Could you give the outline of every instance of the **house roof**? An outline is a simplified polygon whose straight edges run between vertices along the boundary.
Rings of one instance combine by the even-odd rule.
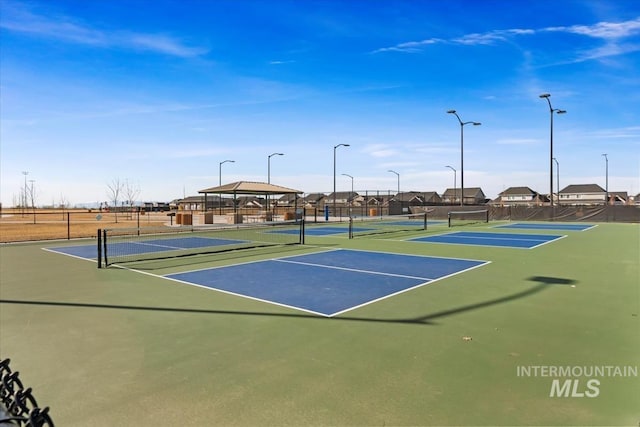
[[[323,198],[328,197],[323,193],[310,193],[312,194],[308,194],[304,199],[307,201],[316,201],[316,202],[322,199]]]
[[[605,190],[597,184],[578,184],[576,185],[570,185],[561,190],[560,193],[605,193]]]
[[[482,188],[476,187],[464,187],[464,197],[474,197],[485,198],[484,194],[481,189]],[[451,189],[453,188],[447,188],[443,194],[443,196],[453,197],[451,196],[459,197],[460,192],[460,188]]]
[[[538,193],[534,191],[528,187],[510,187],[505,190],[499,194],[503,196],[506,195],[529,195],[533,196]]]
[[[302,191],[292,189],[272,184],[261,182],[240,181],[201,190],[198,193],[239,194],[255,195],[260,194],[279,194],[302,193]]]

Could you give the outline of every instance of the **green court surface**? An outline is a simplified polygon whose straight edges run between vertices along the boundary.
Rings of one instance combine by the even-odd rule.
[[[483,246],[417,243],[408,238],[447,232],[446,225],[418,232],[349,240],[341,236],[307,236],[306,245],[167,260],[130,265],[138,271],[117,268],[97,269],[95,263],[41,249],[66,245],[93,244],[94,240],[0,245],[0,358],[11,358],[11,365],[42,406],[48,406],[56,426],[155,426],[218,425],[222,426],[337,425],[637,425],[640,421],[640,378],[636,375],[586,375],[595,367],[640,368],[640,226],[636,224],[600,224],[584,232],[555,232],[567,236],[531,250]],[[330,318],[162,278],[166,274],[336,248],[488,261],[483,267],[466,271]],[[454,231],[510,232],[490,224],[458,228]],[[560,377],[549,374],[549,368],[568,368],[576,375]],[[285,288],[306,278],[293,276],[279,284]],[[572,389],[554,390],[569,380]],[[549,234],[548,229],[516,232]],[[538,369],[538,375],[522,373]]]

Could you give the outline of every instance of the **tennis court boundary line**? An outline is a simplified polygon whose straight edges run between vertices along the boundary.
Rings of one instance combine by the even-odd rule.
[[[63,252],[55,250],[52,248],[46,248],[42,247],[44,248],[39,248],[41,249],[48,252],[60,255],[63,255],[82,260],[97,263],[97,259],[87,258],[83,257]],[[76,245],[72,246],[66,246],[69,247],[76,247],[87,246],[85,245]]]
[[[463,273],[479,268],[492,263],[492,261],[483,261],[482,263],[475,266],[446,275],[426,282],[421,283],[416,285],[384,296],[349,308],[338,312],[332,313],[326,317],[334,317],[366,306],[402,294],[439,281]],[[436,258],[445,258],[443,257],[433,257]],[[478,260],[474,261],[482,262]]]

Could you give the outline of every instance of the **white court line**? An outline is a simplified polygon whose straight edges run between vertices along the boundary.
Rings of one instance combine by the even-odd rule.
[[[421,283],[409,288],[404,289],[394,293],[360,304],[338,312],[332,313],[326,317],[332,317],[366,306],[398,295],[421,287],[427,284],[430,284],[456,275],[481,267],[491,263],[491,261],[485,261],[484,263],[462,270],[452,273],[448,275],[437,278],[430,281]]]
[[[418,280],[426,280],[431,281],[435,279],[429,278],[414,276],[405,275],[392,273],[388,273],[358,269],[320,264],[304,262],[287,260],[283,259],[275,259],[271,261],[311,266],[340,270],[362,273],[378,275],[394,277],[415,279]]]

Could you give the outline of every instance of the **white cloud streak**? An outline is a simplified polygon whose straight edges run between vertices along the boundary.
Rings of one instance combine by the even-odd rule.
[[[558,32],[586,36],[608,42],[606,47],[591,51],[589,55],[583,55],[582,60],[622,54],[640,49],[637,45],[617,45],[619,40],[640,34],[640,17],[632,20],[620,22],[601,22],[591,25],[582,25],[549,27],[538,29],[516,29],[494,30],[483,33],[473,33],[450,39],[436,38],[431,38],[418,41],[412,41],[400,43],[393,46],[376,49],[371,53],[395,52],[414,53],[422,51],[427,46],[437,44],[447,44],[473,46],[478,45],[490,45],[500,42],[505,42],[517,36],[531,36],[546,32]]]
[[[121,48],[129,50],[144,51],[179,57],[193,57],[202,55],[208,52],[206,48],[188,46],[178,39],[164,34],[156,34],[140,33],[118,30],[104,30],[93,28],[82,23],[76,22],[68,16],[60,16],[50,17],[37,14],[17,3],[5,2],[3,6],[3,12],[0,18],[0,28],[11,32],[20,33],[40,38],[53,39],[69,43],[105,48]]]

